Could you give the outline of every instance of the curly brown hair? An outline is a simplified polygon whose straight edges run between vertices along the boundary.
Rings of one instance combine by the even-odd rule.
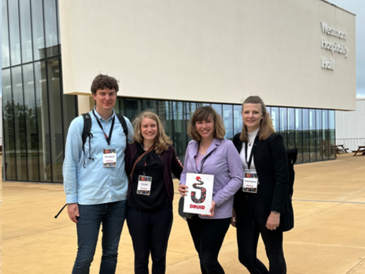
[[[134,131],[133,142],[142,143],[143,143],[143,137],[141,133],[141,125],[143,118],[148,118],[154,120],[157,124],[157,134],[154,141],[155,150],[156,154],[160,154],[164,151],[167,151],[169,146],[172,142],[169,137],[165,133],[163,125],[160,119],[157,114],[156,114],[151,111],[144,111],[138,115],[133,122],[134,126]]]
[[[221,117],[212,107],[208,106],[204,106],[199,108],[194,112],[194,113],[190,120],[188,125],[188,129],[187,133],[192,139],[196,141],[200,141],[201,137],[197,131],[196,126],[196,122],[201,121],[207,120],[210,117],[214,122],[214,130],[213,137],[219,139],[224,139],[225,133],[225,128]]]
[[[111,90],[114,89],[116,93],[119,91],[119,87],[118,82],[115,78],[107,75],[99,74],[94,79],[91,86],[91,90],[92,94],[96,95],[97,90],[100,89],[102,90],[106,88],[111,89]]]
[[[263,118],[260,125],[259,136],[259,140],[264,140],[268,139],[271,134],[275,132],[275,130],[272,123],[272,119],[271,119],[269,114],[263,101],[259,96],[250,96],[245,99],[245,100],[242,105],[242,112],[243,110],[244,104],[260,104],[263,117]],[[248,142],[247,130],[245,125],[243,125],[242,131],[240,136],[240,140],[244,142]]]

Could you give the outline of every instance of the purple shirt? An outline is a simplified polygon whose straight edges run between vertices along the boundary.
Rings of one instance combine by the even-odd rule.
[[[236,148],[231,141],[223,139],[214,139],[199,165],[199,170],[196,165],[195,160],[198,153],[198,142],[194,141],[190,141],[186,150],[184,165],[184,169],[181,175],[180,184],[186,185],[186,173],[197,173],[201,168],[201,163],[203,163],[202,173],[214,175],[213,199],[217,205],[215,211],[214,217],[204,216],[199,215],[200,218],[209,219],[220,219],[232,217],[233,195],[239,190],[242,185],[244,172],[242,162]]]

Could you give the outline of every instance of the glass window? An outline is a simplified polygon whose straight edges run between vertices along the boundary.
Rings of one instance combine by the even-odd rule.
[[[331,147],[329,139],[329,127],[328,114],[328,110],[322,110],[322,127],[323,125],[322,137],[324,149],[324,154],[323,159],[325,160],[329,159],[331,152]]]
[[[29,0],[21,0],[19,1],[20,5],[20,17],[21,29],[20,27],[21,32],[22,54],[22,61],[23,63],[28,62],[33,60],[32,56],[33,52],[32,45],[31,22],[30,15],[30,9]]]
[[[310,151],[310,160],[311,162],[316,161],[316,121],[315,116],[316,118],[316,114],[314,109],[310,109],[309,112],[309,133]]]
[[[221,117],[222,115],[222,104],[211,104],[211,106]]]
[[[273,121],[273,124],[275,131],[280,131],[280,121],[279,108],[277,107],[272,107],[271,110],[271,117]]]
[[[54,0],[47,0],[49,1],[44,1],[44,13],[45,29],[46,52],[47,57],[49,57],[54,56],[59,54],[59,52],[57,24],[58,19],[57,18],[56,1]]]
[[[12,65],[16,65],[21,63],[20,41],[19,24],[18,2],[19,1],[8,1],[9,9],[9,16],[10,38],[10,43],[11,63]]]
[[[59,59],[47,60],[47,77],[49,100],[50,117],[51,123],[50,137],[51,142],[52,174],[52,178],[53,182],[62,182],[63,179],[62,174],[62,165],[64,157],[64,143],[62,113],[62,108],[61,93],[59,71]]]
[[[148,110],[153,112],[157,114],[158,114],[157,109],[157,101],[155,100],[151,100],[146,99],[142,100],[142,111],[144,111]]]
[[[23,96],[22,71],[21,67],[12,68],[12,85],[13,89],[14,111],[15,139],[16,168],[17,174],[17,180],[27,181],[27,168],[26,139],[25,120],[25,116]]]
[[[10,66],[9,45],[8,26],[8,20],[7,5],[7,1],[3,0],[2,3],[2,67],[6,67]]]
[[[34,49],[33,47],[34,53],[34,60],[38,60],[44,58],[45,58],[45,44],[44,37],[43,16],[43,7],[42,0],[31,0],[32,19],[33,39]]]
[[[330,159],[335,159],[336,157],[336,152],[335,148],[332,147],[336,145],[335,128],[335,111],[333,110],[329,110],[329,139],[330,143],[332,149],[331,150]]]
[[[39,181],[39,171],[38,166],[39,166],[38,143],[37,120],[37,114],[35,102],[35,86],[33,72],[33,64],[29,64],[24,66],[23,65],[24,88],[24,99],[25,107],[24,105],[25,113],[25,127],[26,137],[27,151],[28,181]]]
[[[280,116],[280,127],[278,133],[282,136],[285,147],[289,146],[288,145],[289,134],[288,127],[287,110],[287,108],[282,108],[281,106],[279,110]]]
[[[186,142],[186,131],[185,122],[183,119],[183,103],[181,102],[172,102],[172,108],[173,106],[172,113],[173,111],[172,132],[172,139],[177,155],[184,155],[186,146],[185,144]]]
[[[322,110],[318,109],[316,111],[316,140],[317,156],[317,160],[322,161],[325,149],[325,148],[322,137],[323,133],[322,120]]]
[[[298,154],[297,163],[302,163],[303,161],[303,130],[302,113],[302,109],[296,108],[295,111],[295,146],[298,150]]]
[[[310,160],[310,139],[309,132],[309,109],[304,109],[302,110],[303,114],[303,162],[309,162]]]
[[[68,95],[62,94],[62,98],[63,116],[63,126],[64,136],[64,140],[66,140],[67,135],[70,124],[74,118],[78,116],[77,109],[77,96],[75,95]],[[58,76],[62,77],[62,74]]]
[[[242,110],[242,106],[240,105],[234,105],[233,108],[234,115],[233,116],[234,135],[242,131],[243,123],[241,112]]]
[[[5,176],[6,180],[16,180],[15,143],[14,113],[14,109],[12,95],[12,87],[10,73],[10,69],[6,69],[2,71],[2,92],[3,114],[3,122],[4,155],[4,164]]]
[[[296,147],[295,144],[295,113],[294,108],[288,108],[288,114],[287,118],[288,124],[288,148],[291,149]]]
[[[137,117],[141,110],[141,100],[137,99],[125,99],[126,106],[125,104],[126,110],[125,114],[129,119],[131,121],[132,121]]]
[[[227,139],[233,139],[234,135],[233,120],[233,106],[231,105],[223,105],[223,122],[225,127],[226,133],[224,138]]]
[[[51,148],[50,140],[51,140],[49,125],[50,124],[49,115],[48,98],[48,94],[46,72],[46,62],[34,62],[35,87],[36,97],[37,125],[38,137],[39,159],[39,173],[40,181],[51,181],[52,175]]]

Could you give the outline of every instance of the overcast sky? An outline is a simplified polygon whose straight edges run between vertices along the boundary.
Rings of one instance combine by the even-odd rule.
[[[365,1],[363,0],[326,0],[352,13],[356,14],[356,62],[357,96],[360,97],[365,97]]]

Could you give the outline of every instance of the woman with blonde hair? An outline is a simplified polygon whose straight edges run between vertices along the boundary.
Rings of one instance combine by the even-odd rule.
[[[242,132],[235,135],[233,142],[240,154],[241,162],[245,171],[242,189],[237,192],[234,199],[234,209],[232,223],[237,229],[237,240],[239,252],[239,260],[246,267],[250,273],[261,274],[267,273],[278,274],[286,273],[286,265],[283,250],[283,232],[289,230],[293,227],[293,212],[289,190],[289,176],[287,156],[282,137],[276,133],[272,125],[272,121],[261,98],[257,96],[249,96],[242,105],[242,113],[243,125]],[[257,257],[257,245],[260,234],[262,238],[270,265],[268,269]]]
[[[133,142],[127,146],[125,160],[126,171],[129,176],[129,180],[127,210],[127,223],[132,240],[135,254],[135,274],[144,274],[148,273],[148,265],[149,255],[151,252],[152,264],[152,274],[159,274],[165,273],[166,267],[166,252],[173,219],[172,207],[172,203],[174,195],[171,172],[179,179],[183,169],[176,156],[175,150],[171,145],[171,141],[165,133],[163,126],[158,116],[154,112],[144,111],[134,120],[134,131]]]
[[[233,196],[240,187],[242,183],[243,173],[243,168],[238,154],[232,142],[224,139],[225,129],[221,118],[211,106],[205,106],[197,109],[189,122],[188,133],[193,140],[189,142],[185,155],[184,170],[181,176],[179,191],[181,195],[185,196],[187,191],[186,180],[187,173],[197,173],[214,175],[214,179],[212,203],[210,209],[210,215],[197,215],[187,220],[189,228],[194,244],[195,248],[199,255],[201,272],[204,273],[212,273],[221,274],[225,272],[218,261],[218,255],[231,220],[232,214]]]

